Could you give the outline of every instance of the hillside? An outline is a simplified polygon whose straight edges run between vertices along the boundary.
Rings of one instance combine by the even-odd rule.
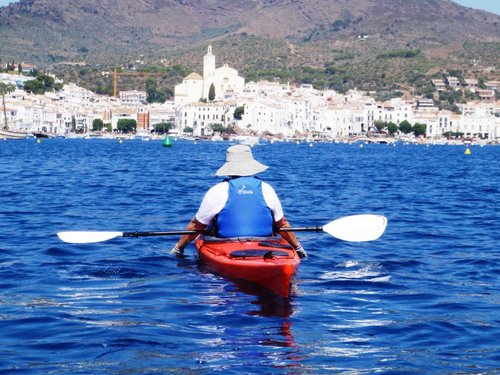
[[[458,69],[489,77],[498,75],[500,48],[500,16],[463,7],[449,0],[313,0],[67,0],[23,0],[0,9],[1,59],[6,60],[26,61],[43,67],[69,72],[69,68],[61,68],[62,64],[78,62],[94,66],[130,65],[139,58],[150,64],[179,64],[186,68],[199,70],[207,45],[212,43],[219,62],[229,63],[248,77],[291,78],[301,75],[316,84],[361,86],[368,89],[408,85],[420,76],[447,69]],[[327,70],[331,77],[318,79]],[[373,83],[366,87],[367,79]]]

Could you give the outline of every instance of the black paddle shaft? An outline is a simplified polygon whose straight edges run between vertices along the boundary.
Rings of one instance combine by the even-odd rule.
[[[141,237],[158,236],[179,235],[203,233],[203,231],[188,230],[185,230],[181,231],[171,231],[163,232],[159,231],[143,232],[123,232],[122,236],[125,237]]]
[[[319,232],[323,231],[323,227],[321,226],[316,226],[314,227],[299,227],[279,228],[279,231],[292,232]]]
[[[183,230],[181,231],[160,231],[138,232],[139,231],[131,232],[123,232],[122,237],[138,237],[161,236],[177,235],[200,234],[209,234],[205,231],[187,230]],[[301,227],[293,228],[295,227],[283,228],[279,228],[279,231],[292,232],[302,232],[306,231],[311,232],[320,232],[323,230],[322,226],[317,226],[313,227]]]

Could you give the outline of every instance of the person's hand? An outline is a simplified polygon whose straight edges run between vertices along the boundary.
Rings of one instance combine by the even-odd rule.
[[[301,244],[299,244],[295,249],[299,257],[300,258],[302,259],[307,258],[308,255],[307,254],[303,248]]]
[[[182,248],[181,250],[177,245],[175,245],[170,252],[170,254],[178,256],[182,256],[184,252]]]

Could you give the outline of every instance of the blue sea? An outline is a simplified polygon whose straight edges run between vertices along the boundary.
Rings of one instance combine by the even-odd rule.
[[[0,142],[0,374],[396,374],[500,374],[500,146],[471,146],[467,156],[465,146],[385,145],[281,143],[258,145],[252,149],[256,159],[270,167],[260,176],[275,187],[292,226],[317,226],[347,215],[369,213],[385,215],[389,220],[385,234],[377,241],[361,243],[342,242],[324,233],[297,233],[309,257],[301,262],[289,302],[270,297],[248,286],[200,270],[194,247],[190,244],[183,259],[169,254],[178,237],[118,238],[97,244],[69,244],[61,242],[55,233],[66,230],[141,231],[183,230],[195,213],[206,190],[219,180],[213,174],[223,164],[228,143],[176,141],[171,148],[163,148],[160,141],[42,139],[39,144],[34,140]]]

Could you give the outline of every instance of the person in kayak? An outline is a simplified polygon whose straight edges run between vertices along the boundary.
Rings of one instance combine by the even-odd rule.
[[[212,226],[216,236],[224,238],[235,237],[269,236],[273,234],[273,229],[291,227],[284,214],[280,201],[272,186],[254,176],[268,168],[254,159],[250,147],[245,145],[236,145],[228,148],[224,165],[216,171],[216,176],[225,176],[229,178],[217,184],[207,191],[195,216],[187,226],[186,230],[204,231],[207,227]],[[296,251],[301,259],[308,256],[293,232],[280,231],[281,235]],[[182,255],[185,247],[196,238],[197,234],[183,235],[171,251],[172,254]]]

